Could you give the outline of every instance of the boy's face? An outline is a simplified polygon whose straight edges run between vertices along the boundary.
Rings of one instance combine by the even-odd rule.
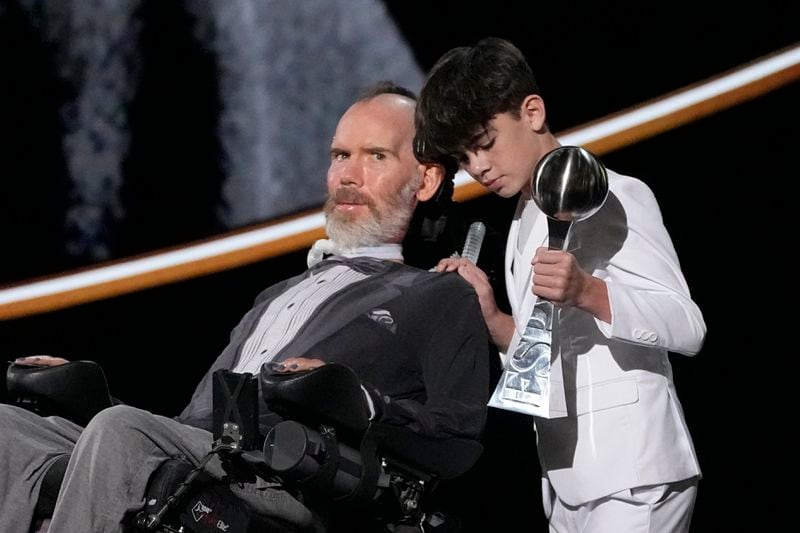
[[[460,161],[462,169],[491,191],[505,198],[511,197],[521,191],[526,198],[530,197],[530,181],[537,162],[548,152],[554,148],[552,136],[543,133],[541,124],[527,115],[523,106],[521,116],[517,118],[509,112],[499,114],[494,117],[470,139]]]
[[[496,116],[486,124],[485,128],[478,132],[471,140],[466,151],[461,160],[461,167],[474,179],[493,192],[505,198],[511,197],[522,190],[527,191],[532,173],[538,158],[532,154],[532,142],[534,134],[524,120],[515,118],[511,113],[503,113]]]

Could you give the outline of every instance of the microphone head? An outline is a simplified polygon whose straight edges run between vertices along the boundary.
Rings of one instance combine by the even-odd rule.
[[[477,262],[482,244],[486,231],[485,225],[480,221],[476,221],[471,224],[466,237],[463,250],[461,256],[467,259],[474,264],[477,264]]]

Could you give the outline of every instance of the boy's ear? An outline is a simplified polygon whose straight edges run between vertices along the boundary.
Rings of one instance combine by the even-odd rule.
[[[527,120],[532,130],[539,131],[545,128],[546,120],[546,113],[543,99],[538,95],[528,95],[521,104],[520,115],[523,119]]]
[[[419,189],[416,194],[418,201],[423,202],[431,199],[439,188],[444,178],[445,174],[444,170],[441,165],[435,164],[422,164],[423,172],[423,178]]]

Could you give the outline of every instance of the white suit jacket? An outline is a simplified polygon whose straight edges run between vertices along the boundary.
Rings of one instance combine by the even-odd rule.
[[[662,221],[660,210],[651,189],[639,180],[609,171],[609,195],[603,207],[590,218],[572,225],[568,247],[584,270],[607,282],[613,320],[609,325],[576,308],[561,308],[558,331],[568,417],[551,419],[535,418],[538,449],[543,474],[563,501],[574,506],[629,488],[681,480],[700,475],[700,468],[673,381],[668,351],[691,355],[700,351],[706,331],[702,314],[691,298],[672,243]],[[532,201],[520,202],[507,242],[506,261],[507,288],[517,329],[507,353],[512,353],[536,300],[531,291],[531,260],[537,247],[547,244],[547,219]],[[527,237],[518,235],[521,217],[531,229]]]

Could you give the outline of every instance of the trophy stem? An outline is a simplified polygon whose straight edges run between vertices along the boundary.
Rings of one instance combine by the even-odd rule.
[[[489,401],[490,406],[547,418],[566,417],[566,399],[557,332],[560,311],[552,302],[539,298],[535,302],[528,321],[507,361],[500,379]],[[531,179],[531,197],[548,220],[548,249],[553,250],[567,250],[573,221],[585,220],[594,214],[604,203],[608,194],[608,183],[605,168],[586,150],[573,146],[563,146],[551,151],[539,161]]]
[[[568,234],[572,225],[572,221],[557,220],[548,216],[547,220],[548,226],[548,248],[551,250],[565,250],[568,243]]]

